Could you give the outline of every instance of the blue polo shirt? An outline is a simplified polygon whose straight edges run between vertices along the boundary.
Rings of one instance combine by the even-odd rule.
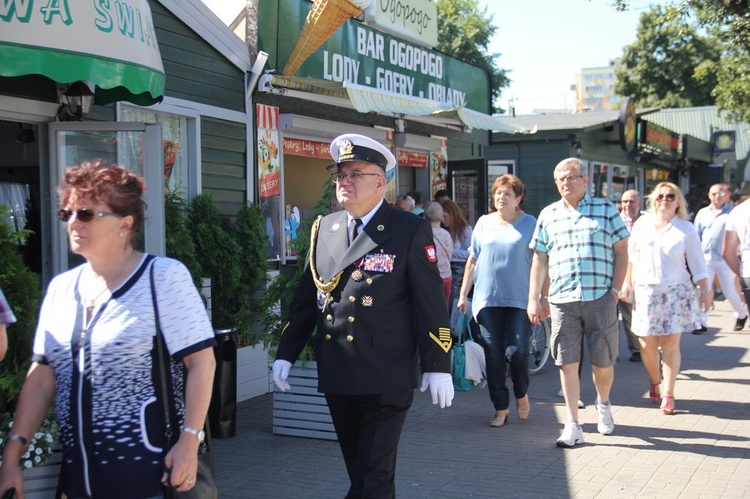
[[[577,211],[567,207],[561,199],[543,209],[537,221],[535,232],[529,246],[533,250],[548,254],[549,264],[550,288],[549,292],[550,302],[557,303],[566,303],[578,301],[592,301],[601,297],[611,289],[614,269],[614,244],[630,236],[627,229],[614,205],[606,199],[592,198],[587,193],[579,203]]]
[[[705,259],[713,261],[723,261],[722,248],[726,222],[729,214],[732,210],[732,206],[725,203],[719,211],[714,211],[710,205],[699,210],[694,219],[694,226],[700,238]]]

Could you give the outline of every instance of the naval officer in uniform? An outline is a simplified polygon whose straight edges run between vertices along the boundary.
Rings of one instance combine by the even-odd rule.
[[[395,498],[394,480],[397,449],[402,428],[421,374],[421,390],[430,389],[433,404],[450,407],[454,394],[450,368],[451,335],[431,227],[425,219],[391,207],[384,199],[387,172],[395,167],[396,161],[391,151],[373,139],[361,135],[345,134],[333,140],[330,149],[334,162],[329,168],[338,200],[345,210],[318,219],[311,230],[311,245],[305,269],[292,303],[272,370],[275,383],[282,392],[291,388],[286,381],[288,373],[316,326],[315,347],[319,378],[318,390],[325,394],[351,483],[347,498]]]

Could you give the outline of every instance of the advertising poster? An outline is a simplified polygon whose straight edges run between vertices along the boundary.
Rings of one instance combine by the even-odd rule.
[[[257,132],[257,144],[259,191],[259,201],[267,239],[267,259],[272,260],[280,260],[282,249],[282,239],[285,235],[281,225],[281,190],[280,167],[280,135],[278,129],[278,119],[279,111],[277,107],[257,104],[256,108],[258,128]]]
[[[439,190],[447,190],[447,139],[441,139],[440,144],[440,149],[430,153],[429,163],[430,183],[430,199],[434,198],[434,194]]]

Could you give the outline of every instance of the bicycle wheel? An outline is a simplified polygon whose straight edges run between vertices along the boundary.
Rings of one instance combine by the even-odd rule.
[[[550,321],[548,318],[539,325],[532,325],[529,354],[529,374],[534,375],[541,371],[550,356]]]

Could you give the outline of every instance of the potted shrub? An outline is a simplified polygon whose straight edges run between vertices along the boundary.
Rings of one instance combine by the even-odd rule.
[[[166,255],[180,261],[190,270],[194,282],[198,290],[202,289],[202,270],[197,258],[195,245],[187,226],[186,217],[187,203],[179,194],[177,190],[167,191],[165,198],[165,235]]]
[[[17,232],[0,217],[0,285],[17,319],[16,323],[8,327],[8,351],[1,365],[0,376],[0,414],[10,412],[14,409],[30,363],[33,342],[42,295],[40,289],[39,277],[24,264],[19,247],[30,233],[26,231]],[[0,205],[0,209],[4,215],[10,209],[5,205]]]
[[[212,310],[212,323],[215,330],[222,330],[235,327],[236,297],[240,285],[241,273],[239,266],[242,250],[230,233],[222,225],[217,206],[209,194],[201,194],[192,199],[187,206],[186,225],[195,246],[196,257],[202,271],[202,276],[211,278]]]
[[[0,285],[18,321],[8,327],[8,350],[4,360],[0,362],[0,448],[12,426],[13,413],[31,360],[32,346],[42,296],[39,277],[24,264],[20,247],[30,234],[28,230],[16,231],[4,221],[4,217],[0,217]],[[52,491],[56,489],[60,458],[59,453],[53,455],[53,451],[58,448],[56,425],[51,411],[39,431],[31,439],[31,444],[27,452],[22,458],[27,493],[40,490]],[[10,209],[5,205],[0,205],[0,212],[4,214]],[[56,464],[50,466],[43,466],[51,462]]]
[[[231,227],[231,234],[242,249],[240,257],[237,262],[241,273],[240,285],[235,297],[235,326],[237,330],[236,389],[237,400],[242,401],[268,392],[268,354],[256,339],[259,327],[260,308],[257,302],[265,287],[267,276],[266,246],[267,241],[260,209],[257,205],[245,204],[239,210]]]
[[[240,279],[237,292],[232,307],[235,311],[235,323],[238,335],[238,345],[255,345],[259,341],[253,341],[256,337],[253,333],[259,329],[258,317],[260,316],[258,302],[260,293],[265,286],[267,269],[266,250],[267,241],[260,208],[256,205],[246,204],[240,208],[231,229],[231,233],[238,246],[242,248],[237,264],[240,271]]]

